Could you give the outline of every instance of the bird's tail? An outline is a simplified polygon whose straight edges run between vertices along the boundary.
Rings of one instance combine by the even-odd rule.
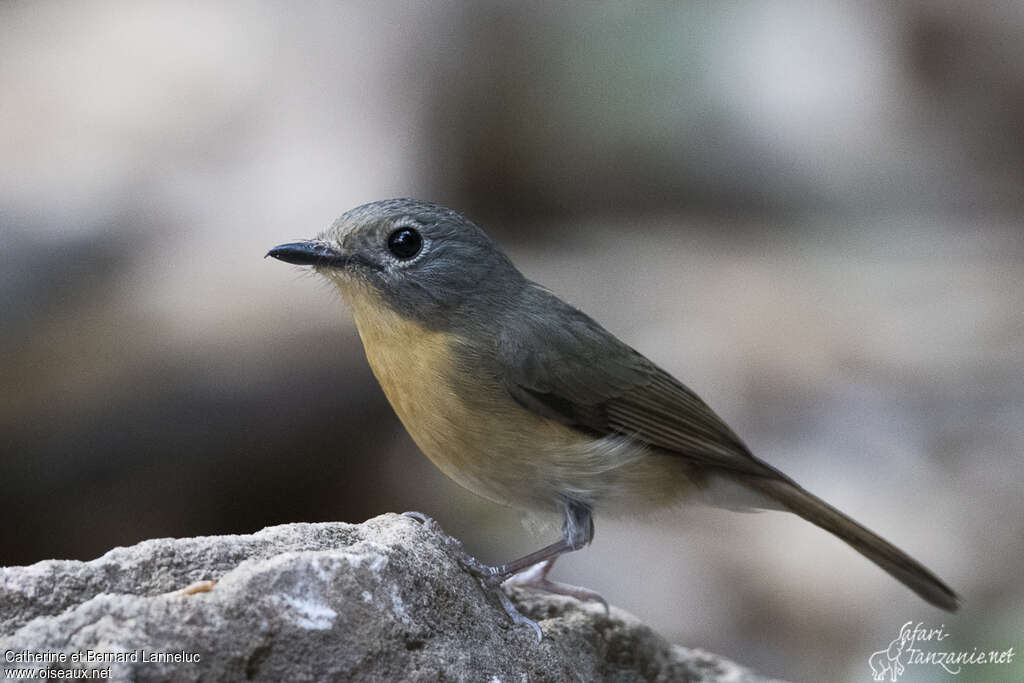
[[[958,607],[958,596],[946,584],[927,568],[893,545],[817,497],[790,481],[765,477],[744,477],[743,484],[775,500],[785,509],[837,536],[931,604],[948,611],[955,611]]]

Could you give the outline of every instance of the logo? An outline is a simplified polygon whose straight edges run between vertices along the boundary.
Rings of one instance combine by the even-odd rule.
[[[1011,664],[1015,653],[1013,647],[1000,650],[987,650],[977,647],[966,650],[952,650],[941,643],[951,636],[943,624],[936,628],[927,628],[923,622],[906,622],[901,628],[897,637],[891,641],[888,647],[871,654],[868,660],[874,681],[898,681],[908,666],[937,666],[954,676],[960,674],[967,666]]]

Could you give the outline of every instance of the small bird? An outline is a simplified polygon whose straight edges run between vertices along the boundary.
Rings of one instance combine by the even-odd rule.
[[[644,513],[695,499],[728,508],[785,510],[792,512],[842,539],[931,604],[955,611],[959,597],[924,565],[809,492],[775,468],[754,456],[740,438],[690,389],[580,311],[522,275],[484,231],[454,210],[416,199],[392,199],[366,204],[348,211],[316,239],[274,246],[267,255],[291,264],[308,265],[334,284],[353,313],[369,364],[395,412],[419,448],[449,477],[485,499],[526,510],[558,513],[563,521],[560,540],[502,566],[487,566],[464,554],[464,564],[493,588],[513,621],[540,631],[536,624],[518,613],[499,586],[510,577],[548,591],[605,602],[593,591],[548,581],[547,573],[559,555],[585,547],[594,537],[594,513],[613,515]]]

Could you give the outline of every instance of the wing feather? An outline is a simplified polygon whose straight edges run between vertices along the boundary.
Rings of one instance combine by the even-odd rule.
[[[788,478],[755,457],[732,430],[693,391],[607,331],[589,317],[538,286],[524,293],[533,299],[518,310],[545,311],[546,315],[522,315],[506,321],[498,341],[503,383],[514,399],[528,409],[591,434],[625,434],[664,452],[675,454],[699,464],[763,476]]]

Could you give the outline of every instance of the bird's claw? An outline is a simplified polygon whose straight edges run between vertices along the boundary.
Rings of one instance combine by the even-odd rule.
[[[440,532],[440,526],[434,519],[423,513],[416,511],[407,511],[402,513],[402,516],[407,517],[416,521],[426,528],[431,530]]]
[[[401,514],[402,516],[415,520],[424,528],[440,536],[443,544],[456,556],[461,565],[475,574],[477,567],[484,566],[462,549],[461,541],[447,534],[436,520],[422,513],[414,511],[408,511]]]
[[[499,583],[493,590],[498,597],[506,613],[512,621],[515,627],[524,626],[532,629],[537,637],[538,643],[543,641],[543,633],[541,627],[534,621],[522,615],[511,601]]]

